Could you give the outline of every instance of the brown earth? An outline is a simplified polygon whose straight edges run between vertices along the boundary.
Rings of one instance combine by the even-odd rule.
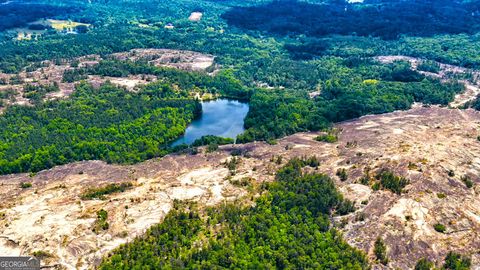
[[[273,180],[275,171],[281,166],[271,161],[273,156],[283,156],[283,163],[295,156],[317,156],[321,164],[317,172],[327,174],[334,178],[344,195],[355,202],[358,210],[347,216],[334,218],[336,226],[342,230],[347,241],[368,253],[373,262],[373,243],[378,236],[382,237],[388,246],[389,268],[409,269],[422,257],[427,257],[440,264],[449,250],[472,256],[474,267],[480,267],[480,177],[480,144],[477,139],[479,133],[480,111],[418,107],[412,110],[365,117],[336,125],[341,131],[338,142],[330,144],[312,140],[319,133],[300,133],[282,139],[275,145],[260,143],[222,146],[217,153],[190,155],[172,155],[131,166],[108,165],[97,160],[60,166],[31,177],[25,174],[0,177],[0,218],[0,253],[13,255],[30,254],[34,251],[43,250],[55,255],[47,262],[71,269],[94,266],[106,252],[142,233],[151,225],[160,222],[171,207],[174,199],[197,201],[199,205],[209,205],[245,198],[246,191],[231,184],[224,164],[233,149],[241,149],[246,154],[242,157],[235,179],[250,177],[259,182]],[[373,174],[385,168],[411,181],[401,196],[384,190],[375,191],[359,182],[367,170]],[[135,186],[127,192],[111,195],[105,200],[83,201],[79,196],[88,187],[130,180]],[[92,230],[97,210],[102,208],[108,211],[110,228],[97,235]],[[342,183],[335,174],[338,168],[347,169],[348,179]],[[467,188],[460,178],[467,175],[475,182],[474,188]],[[438,223],[444,224],[447,229],[445,233],[436,232],[432,226]],[[20,189],[20,182],[33,182],[31,189]]]

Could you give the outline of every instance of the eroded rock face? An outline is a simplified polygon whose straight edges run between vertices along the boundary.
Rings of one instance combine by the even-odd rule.
[[[341,131],[338,142],[330,144],[313,140],[319,133],[301,133],[282,139],[275,145],[256,143],[222,146],[216,153],[192,155],[173,155],[131,166],[116,166],[97,161],[82,162],[58,167],[42,172],[31,178],[26,174],[0,177],[0,213],[6,213],[0,220],[0,253],[15,255],[28,254],[41,249],[56,255],[48,262],[70,268],[87,268],[97,263],[106,252],[142,233],[150,226],[160,221],[171,208],[174,199],[197,201],[200,206],[210,205],[246,197],[246,191],[231,184],[225,164],[234,148],[248,154],[242,156],[234,180],[249,177],[260,182],[273,180],[275,171],[290,158],[304,156],[318,156],[320,167],[313,171],[330,175],[347,198],[355,202],[358,210],[347,216],[335,218],[335,223],[343,232],[348,243],[365,251],[373,258],[373,244],[377,237],[383,237],[388,248],[389,268],[409,269],[413,267],[418,259],[426,257],[440,264],[448,251],[471,255],[475,267],[480,266],[480,257],[477,252],[480,248],[480,198],[479,194],[480,144],[477,139],[479,133],[480,113],[472,110],[453,110],[435,107],[418,107],[409,111],[364,117],[337,125]],[[360,182],[366,171],[373,174],[385,168],[411,181],[401,195],[384,190],[375,191]],[[135,187],[125,192],[108,196],[107,200],[82,201],[79,196],[87,187],[131,180]],[[94,233],[92,229],[98,209],[105,209],[108,213],[109,229],[99,234]],[[348,177],[343,183],[335,174],[340,167],[346,169]],[[466,175],[477,185],[468,189],[460,178]],[[445,233],[436,232],[433,227],[437,222],[446,225]],[[26,181],[34,183],[31,189],[20,189],[19,184]],[[272,157],[283,156],[283,164],[278,164]]]

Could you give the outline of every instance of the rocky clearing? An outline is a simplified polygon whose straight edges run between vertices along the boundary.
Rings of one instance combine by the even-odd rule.
[[[41,250],[54,255],[46,261],[53,266],[57,264],[68,269],[84,269],[96,264],[106,252],[142,233],[150,226],[160,221],[171,208],[174,200],[196,201],[200,205],[210,205],[247,198],[248,192],[231,184],[229,172],[224,164],[234,149],[240,149],[244,154],[233,180],[249,177],[258,182],[273,180],[275,171],[282,165],[271,161],[273,156],[283,156],[283,164],[292,157],[317,156],[321,164],[317,172],[327,174],[334,178],[343,194],[356,203],[357,211],[347,216],[335,217],[335,226],[341,229],[349,243],[365,251],[373,258],[373,243],[378,236],[382,237],[388,246],[389,268],[410,269],[420,257],[427,257],[440,263],[449,250],[471,255],[474,266],[480,267],[480,176],[480,144],[477,139],[480,125],[480,112],[432,107],[417,107],[412,110],[365,117],[336,125],[341,132],[338,142],[331,144],[312,140],[319,133],[301,133],[281,139],[275,146],[262,143],[222,146],[218,152],[193,155],[173,155],[130,166],[109,165],[98,161],[81,162],[54,168],[31,177],[25,174],[0,177],[0,253],[13,255],[28,254]],[[400,196],[385,190],[373,191],[371,187],[358,183],[368,170],[372,174],[386,168],[411,181]],[[80,195],[89,187],[131,181],[135,186],[124,192],[111,195],[105,200],[81,200]],[[105,209],[108,213],[109,229],[97,235],[92,230],[98,209]],[[348,179],[342,183],[335,174],[338,168],[347,169]],[[461,180],[466,174],[477,184],[469,190]],[[445,233],[436,232],[432,226],[438,223],[444,224],[447,229]],[[21,182],[32,182],[33,188],[20,189]]]

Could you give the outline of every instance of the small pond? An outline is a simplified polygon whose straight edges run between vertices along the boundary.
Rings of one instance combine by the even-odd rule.
[[[244,130],[244,120],[249,110],[249,105],[246,103],[234,100],[224,99],[218,99],[216,100],[202,102],[202,114],[199,118],[194,120],[187,128],[184,135],[171,144],[171,146],[176,146],[182,144],[190,144],[205,135],[214,135],[216,136],[235,139],[237,135],[241,134]]]

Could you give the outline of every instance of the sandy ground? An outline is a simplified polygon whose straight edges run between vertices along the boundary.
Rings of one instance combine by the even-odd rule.
[[[259,182],[273,180],[279,165],[271,161],[273,156],[283,156],[283,164],[292,157],[317,156],[321,164],[316,172],[325,173],[334,178],[344,195],[355,202],[358,210],[347,216],[335,218],[335,223],[350,244],[363,250],[373,258],[373,243],[378,236],[382,237],[388,246],[389,268],[411,268],[420,257],[427,257],[441,264],[447,252],[451,250],[472,256],[474,266],[480,266],[480,256],[477,252],[480,248],[480,179],[478,173],[480,169],[480,144],[477,139],[479,133],[480,111],[415,106],[412,110],[381,115],[367,116],[337,125],[341,131],[338,143],[330,144],[312,140],[319,133],[300,133],[282,139],[275,145],[256,143],[223,146],[216,153],[192,155],[173,155],[130,166],[116,166],[97,161],[82,162],[61,166],[42,172],[31,178],[27,175],[0,176],[0,213],[6,213],[0,220],[0,252],[13,255],[28,254],[41,249],[56,255],[49,262],[71,269],[78,268],[83,269],[96,264],[106,252],[142,233],[151,225],[159,222],[171,208],[173,199],[197,201],[201,205],[212,205],[245,197],[246,191],[231,184],[224,163],[235,148],[245,153],[234,178],[250,177]],[[372,174],[386,168],[410,180],[405,193],[397,195],[389,191],[373,191],[371,187],[358,183],[368,169]],[[78,196],[88,187],[129,180],[136,185],[126,192],[109,196],[107,200],[81,201]],[[92,232],[96,211],[102,208],[109,212],[110,229],[98,235]],[[339,167],[347,169],[348,179],[343,183],[334,174]],[[467,175],[476,183],[474,188],[468,189],[460,178]],[[433,227],[438,222],[448,227],[445,233],[436,232]],[[24,190],[19,187],[19,182],[33,182],[33,188]],[[454,176],[449,176],[448,170],[454,170]],[[363,220],[356,218],[360,214],[364,216]]]

